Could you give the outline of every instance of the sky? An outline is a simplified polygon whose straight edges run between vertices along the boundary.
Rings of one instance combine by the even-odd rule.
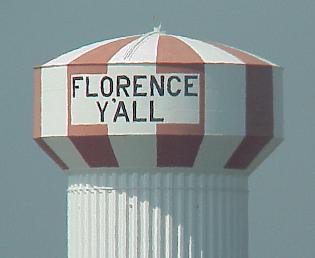
[[[284,118],[285,140],[265,162],[250,176],[249,221],[249,258],[315,258],[315,116],[315,82],[314,78],[315,34],[314,26],[315,0],[240,0],[236,1],[184,0],[155,1],[147,0],[124,1],[118,0],[90,0],[56,0],[52,1],[34,0],[22,1],[10,0],[0,0],[0,208],[0,257],[7,258],[66,257],[67,250],[66,221],[66,191],[67,179],[65,175],[35,144],[32,139],[33,67],[43,63],[65,52],[93,42],[125,35],[131,35],[148,32],[161,22],[163,30],[169,33],[204,40],[218,41],[259,55],[284,67]]]

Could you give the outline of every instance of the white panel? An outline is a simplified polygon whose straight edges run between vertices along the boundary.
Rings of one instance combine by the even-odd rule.
[[[159,34],[157,33],[150,33],[144,35],[138,39],[133,41],[125,46],[121,49],[110,59],[108,63],[155,63],[157,55],[157,49]]]
[[[205,136],[202,142],[197,156],[194,165],[195,168],[200,168],[209,167],[209,173],[221,173],[225,165],[235,150],[239,145],[244,138],[241,136],[228,136],[218,135],[216,136]]]
[[[98,42],[84,46],[66,53],[42,65],[42,67],[49,66],[59,66],[66,65],[70,63],[77,58],[82,55],[100,46],[105,45],[114,41],[115,41],[126,38],[127,37],[120,37],[122,38],[118,38],[102,41]]]
[[[248,178],[244,176],[217,174],[180,172],[174,173],[165,171],[159,172],[127,172],[111,173],[87,174],[83,177],[76,175],[70,175],[68,194],[69,205],[68,212],[69,239],[68,244],[69,258],[83,257],[88,258],[126,258],[171,258],[248,258],[248,235],[247,231],[248,221]]]
[[[126,167],[135,168],[139,167],[144,168],[144,167],[149,168],[156,167],[156,156],[157,158],[156,149],[156,135],[150,136],[151,135],[143,136],[119,136],[115,135],[110,137],[110,141],[116,158],[120,167]]]
[[[46,140],[45,141],[54,152],[58,154],[58,155],[68,167],[70,167],[74,169],[77,168],[89,168],[89,167],[79,153],[68,137],[48,137],[44,139]]]
[[[88,74],[72,75],[77,79],[73,87],[74,92],[71,95],[71,111],[72,124],[106,124],[124,126],[137,127],[145,125],[150,127],[152,124],[161,123],[195,124],[199,123],[199,74],[172,73],[160,74],[153,72],[155,66],[143,65],[134,66],[123,65],[115,66],[115,71],[112,66],[110,70],[107,74]],[[154,88],[152,97],[150,85],[152,76],[159,82],[164,78],[164,92],[161,97]],[[125,82],[128,78],[128,87],[118,90],[118,85],[117,78],[121,75],[126,76]],[[126,110],[126,117],[118,117],[116,122],[115,115],[121,103]],[[135,75],[144,76],[137,79],[136,83],[140,86],[135,94],[134,85]],[[155,118],[164,119],[160,122],[150,121],[150,116],[151,112]],[[133,114],[137,118],[145,119],[145,122],[133,121]],[[107,81],[103,84],[101,84],[104,77]],[[134,96],[141,93],[146,96]],[[87,89],[90,94],[91,96],[86,94]],[[111,95],[104,97],[105,93]],[[171,89],[168,88],[170,81]],[[176,96],[172,95],[176,92]]]
[[[108,124],[108,128],[109,134],[155,134],[156,127],[156,123],[138,123],[140,124],[132,123],[129,124],[123,121],[118,121],[115,123]],[[108,65],[108,74],[118,75],[121,74],[156,74],[155,66],[149,65],[134,65],[130,66],[126,65]],[[132,98],[125,98],[126,103],[131,105]],[[140,112],[144,112],[145,109],[147,115],[148,111],[148,108],[142,107]]]
[[[224,63],[241,64],[245,64],[241,60],[229,53],[221,49],[210,44],[199,40],[187,38],[186,37],[174,36],[177,38],[181,40],[191,47],[195,52],[199,54],[199,55],[205,63]]]
[[[281,138],[284,136],[283,127],[284,122],[283,119],[283,69],[279,67],[273,67],[273,98],[274,118],[274,136],[277,137]]]
[[[67,135],[67,73],[67,67],[52,67],[50,68],[42,68],[41,85],[41,123],[42,137],[51,136],[62,136]]]
[[[225,65],[227,64],[213,65],[209,64],[205,66],[205,135],[245,135],[246,104],[246,75],[245,66],[239,65]]]

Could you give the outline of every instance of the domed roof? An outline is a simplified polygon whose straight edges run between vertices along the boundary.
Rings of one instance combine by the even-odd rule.
[[[160,28],[155,28],[153,31],[145,34],[118,38],[102,41],[79,48],[62,55],[42,65],[42,67],[70,65],[94,64],[108,64],[137,63],[142,64],[146,63],[175,64],[185,64],[189,63],[196,64],[234,64],[243,65],[247,64],[262,65],[269,65],[276,66],[275,64],[251,54],[225,45],[213,42],[206,42],[181,36],[169,35],[160,31]]]

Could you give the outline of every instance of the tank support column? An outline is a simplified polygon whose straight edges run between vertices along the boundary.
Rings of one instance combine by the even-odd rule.
[[[178,169],[169,171],[161,169],[150,172],[135,171],[127,170],[123,173],[117,170],[105,169],[96,173],[70,174],[68,192],[68,258],[75,258],[201,258],[248,258],[248,176],[202,173],[202,172]]]

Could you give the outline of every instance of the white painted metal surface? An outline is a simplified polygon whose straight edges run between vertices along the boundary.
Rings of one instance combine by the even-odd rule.
[[[42,71],[41,79],[42,85],[46,85],[41,90],[42,94],[41,111],[41,128],[43,137],[54,136],[63,136],[67,134],[67,93],[65,90],[67,86],[67,71],[66,67],[54,67],[49,69],[45,68]],[[58,123],[55,122],[58,121]]]
[[[246,258],[248,246],[247,218],[248,204],[247,176],[239,176],[219,174],[211,174],[199,172],[190,173],[183,170],[146,172],[131,170],[120,172],[113,169],[105,172],[77,174],[69,175],[68,200],[68,236],[69,258],[204,258]]]

